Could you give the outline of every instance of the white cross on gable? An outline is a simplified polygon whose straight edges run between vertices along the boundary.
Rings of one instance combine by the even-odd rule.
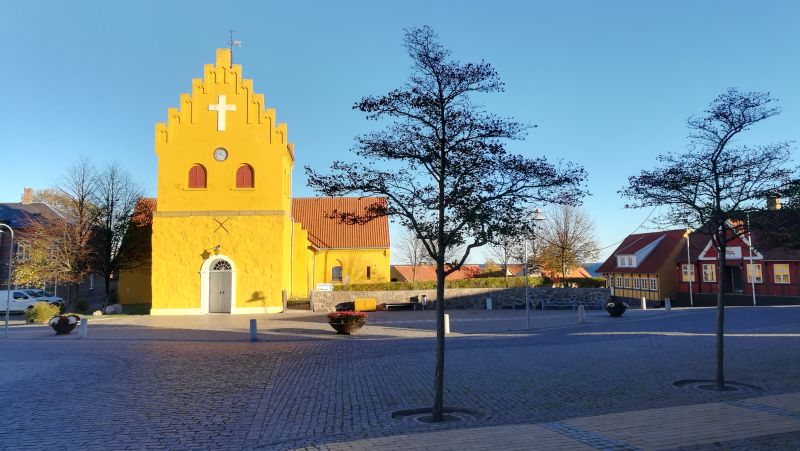
[[[226,95],[218,95],[218,104],[210,104],[208,107],[209,111],[218,111],[218,123],[217,125],[218,131],[224,131],[226,126],[226,111],[236,111],[236,104],[226,104]]]

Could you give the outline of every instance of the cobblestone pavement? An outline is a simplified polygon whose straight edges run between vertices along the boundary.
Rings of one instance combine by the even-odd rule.
[[[674,311],[630,311],[620,320],[593,311],[585,324],[576,324],[574,312],[535,312],[532,331],[524,331],[524,311],[451,311],[452,333],[447,343],[446,404],[474,412],[463,421],[438,424],[420,423],[409,417],[393,418],[395,410],[426,407],[431,402],[434,346],[431,312],[396,312],[371,314],[370,324],[354,337],[333,336],[322,315],[302,313],[259,317],[260,342],[246,342],[247,318],[218,316],[184,318],[134,317],[91,319],[90,338],[57,337],[43,327],[14,327],[8,340],[0,341],[0,448],[118,449],[123,448],[286,449],[447,430],[474,431],[496,426],[540,428],[556,448],[559,441],[585,437],[578,443],[591,448],[630,445],[629,437],[615,437],[574,424],[574,418],[616,414],[617,425],[635,421],[637,411],[717,402],[746,415],[797,421],[786,414],[791,406],[743,407],[735,402],[771,395],[800,392],[800,308],[728,308],[727,313],[727,378],[762,388],[722,393],[672,386],[679,379],[707,379],[713,375],[714,312],[711,308]],[[720,435],[707,443],[733,441],[735,446],[759,445],[757,439]],[[667,411],[653,420],[653,427],[678,420]],[[778,443],[785,432],[763,432]]]

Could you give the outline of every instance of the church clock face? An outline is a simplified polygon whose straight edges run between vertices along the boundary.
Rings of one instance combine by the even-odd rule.
[[[222,148],[218,148],[214,150],[214,155],[213,153],[215,160],[216,160],[221,162],[226,160],[228,156],[228,153],[226,149]]]

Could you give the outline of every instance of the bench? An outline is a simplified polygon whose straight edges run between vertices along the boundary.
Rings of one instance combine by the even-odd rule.
[[[389,311],[390,310],[416,310],[418,303],[414,302],[398,302],[396,303],[388,303],[382,304],[383,310]]]

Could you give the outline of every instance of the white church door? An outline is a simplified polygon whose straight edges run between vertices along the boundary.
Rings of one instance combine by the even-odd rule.
[[[209,274],[209,313],[231,313],[232,291],[232,268],[230,263],[224,260],[218,260],[212,264],[211,270]]]

